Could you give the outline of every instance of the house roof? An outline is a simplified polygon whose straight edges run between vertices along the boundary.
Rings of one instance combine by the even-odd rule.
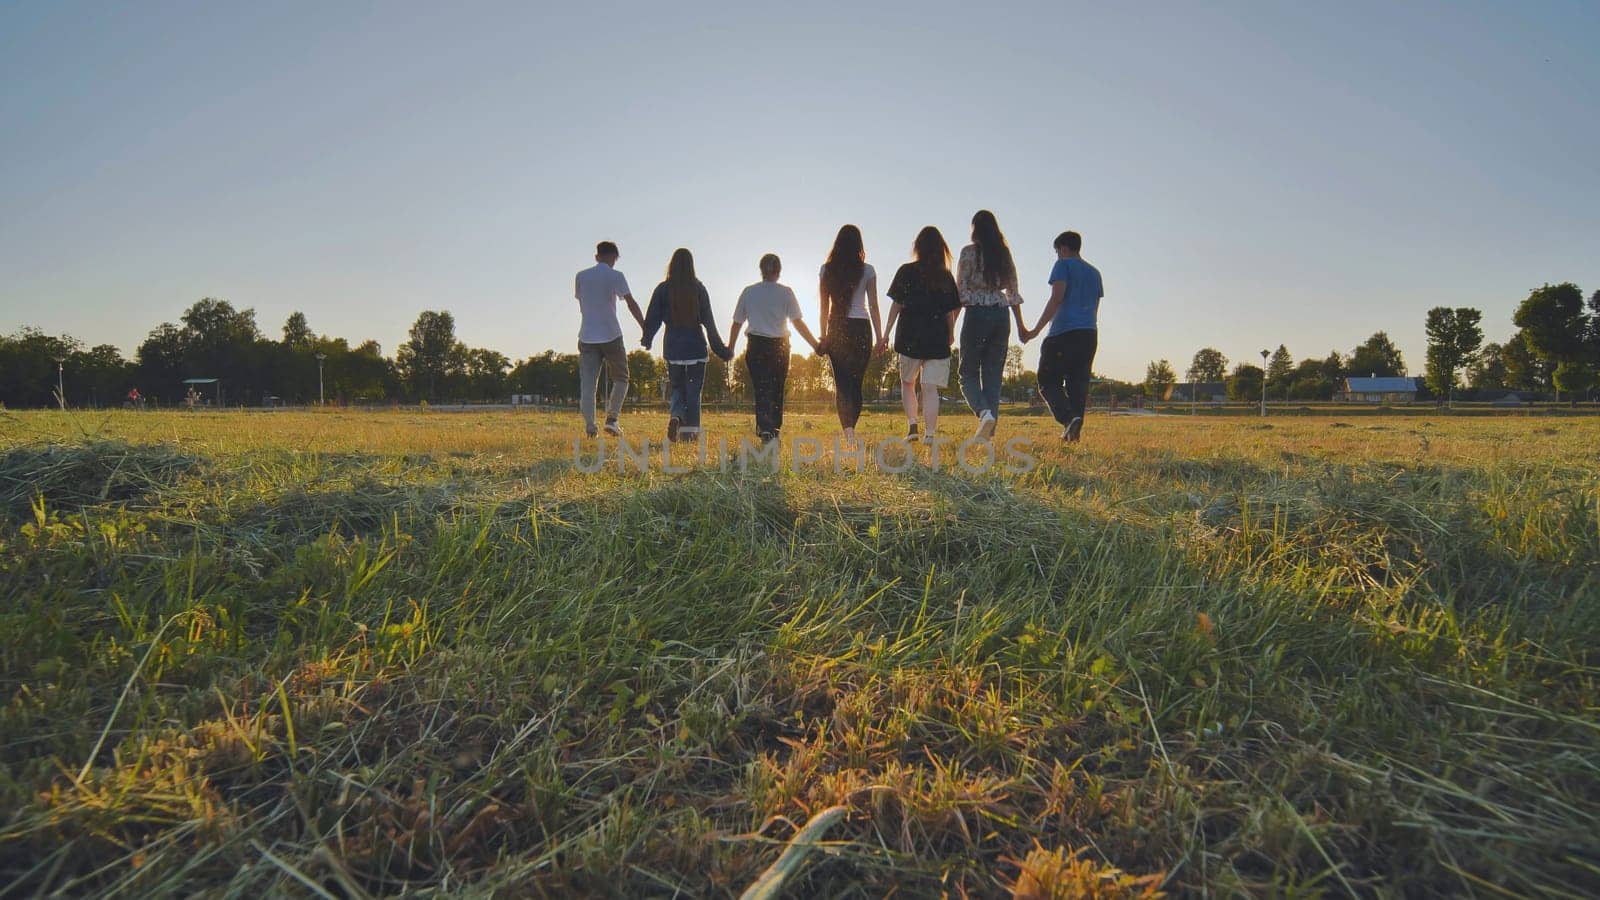
[[[1411,377],[1348,377],[1346,381],[1346,392],[1382,393],[1413,392],[1418,391],[1416,379]]]

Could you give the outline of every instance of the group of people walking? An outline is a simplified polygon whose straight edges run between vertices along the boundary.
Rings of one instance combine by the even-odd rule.
[[[1057,258],[1049,278],[1050,297],[1033,328],[1025,326],[1015,261],[994,214],[982,209],[972,219],[971,243],[962,248],[952,273],[950,248],[937,227],[923,227],[912,244],[912,260],[899,267],[886,291],[891,304],[886,318],[880,312],[876,271],[867,261],[861,230],[854,225],[841,226],[819,275],[820,328],[815,337],[807,326],[794,291],[779,281],[782,260],[769,252],[758,261],[762,280],[745,288],[738,297],[727,342],[722,341],[706,287],[696,278],[691,251],[679,247],[642,312],[616,264],[620,256],[616,243],[604,240],[596,246],[596,265],[577,273],[574,290],[583,317],[579,337],[581,410],[589,437],[596,437],[596,395],[602,362],[612,378],[603,427],[608,434],[621,436],[619,416],[628,388],[628,366],[617,306],[624,303],[642,331],[642,346],[648,350],[661,330],[669,383],[668,440],[697,441],[701,430],[701,395],[710,353],[731,362],[742,330],[745,334],[757,432],[763,443],[779,438],[783,424],[783,402],[790,357],[790,324],[815,352],[830,359],[838,417],[845,441],[852,444],[863,405],[863,381],[873,354],[886,352],[893,334],[909,438],[931,439],[937,429],[940,389],[948,384],[953,347],[961,318],[959,376],[963,394],[977,421],[975,435],[988,439],[998,426],[1001,387],[1013,321],[1024,344],[1048,328],[1039,365],[1039,390],[1069,443],[1080,439],[1097,339],[1097,315],[1104,288],[1099,271],[1081,258],[1081,236],[1065,231],[1053,241]]]

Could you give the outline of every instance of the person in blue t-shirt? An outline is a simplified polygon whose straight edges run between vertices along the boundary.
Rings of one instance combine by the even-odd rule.
[[[1036,327],[1021,334],[1025,342],[1049,325],[1049,332],[1042,346],[1038,373],[1039,389],[1055,418],[1063,427],[1062,439],[1070,443],[1080,439],[1086,409],[1093,361],[1097,347],[1097,315],[1103,287],[1100,271],[1080,257],[1082,238],[1076,231],[1065,231],[1054,240],[1057,258],[1049,278],[1052,293]]]

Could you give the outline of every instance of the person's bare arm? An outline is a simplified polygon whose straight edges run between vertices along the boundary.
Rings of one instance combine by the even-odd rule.
[[[829,326],[831,302],[827,290],[825,279],[819,276],[819,303],[820,311],[819,334],[819,342],[826,340]]]
[[[949,344],[954,345],[956,338],[956,324],[960,311],[959,307],[947,314]]]
[[[645,318],[639,306],[631,293],[623,294],[623,298],[631,314],[642,330],[645,326]]]
[[[887,339],[887,329],[880,325],[880,313],[877,292],[877,283],[875,273],[867,285],[867,295],[869,315],[879,343],[884,343]]]
[[[1021,300],[1011,306],[1011,308],[1019,336],[1022,337],[1023,342],[1026,342],[1028,333],[1026,328],[1021,309]]]
[[[888,335],[893,328],[900,314],[902,306],[899,302],[892,301],[884,330],[877,343],[877,348],[880,352],[888,348]],[[876,317],[874,317],[874,325],[876,326]],[[874,312],[876,312],[876,307],[874,303]]]
[[[803,319],[796,318],[791,320],[795,328],[812,348],[815,353],[820,345],[818,339],[814,337]]]
[[[1052,292],[1051,297],[1043,311],[1037,324],[1027,335],[1029,339],[1037,335],[1054,316],[1064,300],[1067,286],[1065,281],[1057,281],[1052,283]]]
[[[727,346],[730,354],[736,354],[736,346],[743,322],[735,321],[731,324]]]

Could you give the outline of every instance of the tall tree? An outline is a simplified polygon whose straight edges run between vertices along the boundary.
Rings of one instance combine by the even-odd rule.
[[[0,404],[21,407],[41,407],[58,405],[55,397],[58,385],[58,360],[71,360],[83,350],[78,340],[67,335],[58,336],[48,335],[36,328],[24,328],[12,336],[0,336]],[[82,404],[88,397],[78,400],[73,389],[69,387],[66,393],[70,403]]]
[[[1505,373],[1505,386],[1514,390],[1534,391],[1550,387],[1549,375],[1553,367],[1542,360],[1529,348],[1524,333],[1520,330],[1502,345],[1500,356]]]
[[[1503,357],[1504,349],[1501,344],[1492,342],[1483,346],[1468,371],[1466,379],[1468,385],[1475,390],[1500,390],[1508,387],[1506,366]]]
[[[1577,286],[1569,282],[1556,285],[1547,284],[1531,292],[1514,313],[1513,321],[1518,326],[1527,345],[1539,358],[1556,364],[1580,358],[1583,353],[1590,323],[1585,313],[1583,295]]]
[[[1165,359],[1148,362],[1144,386],[1146,395],[1153,399],[1165,399],[1167,390],[1176,382],[1176,374],[1169,361]]]
[[[707,401],[721,401],[727,399],[729,387],[728,378],[728,372],[730,365],[712,352],[708,357],[706,366],[703,393],[703,398]]]
[[[1600,290],[1596,290],[1592,295],[1589,301],[1589,358],[1591,363],[1600,368]]]
[[[1191,382],[1223,382],[1227,374],[1228,359],[1222,352],[1214,348],[1207,347],[1197,351],[1187,372],[1187,376]]]
[[[1020,344],[1011,344],[1007,349],[1003,372],[1003,381],[1019,379],[1026,369],[1023,348]]]
[[[1332,384],[1338,384],[1347,372],[1345,358],[1336,350],[1332,350],[1327,358],[1322,361],[1320,366],[1322,376]]]
[[[1345,368],[1350,377],[1393,377],[1406,375],[1406,368],[1402,354],[1385,332],[1379,330],[1352,351]]]
[[[396,359],[397,367],[413,393],[431,400],[438,399],[438,390],[451,370],[452,357],[456,355],[456,344],[453,315],[447,311],[423,311],[409,330],[409,339],[399,347]]]
[[[1428,310],[1425,328],[1427,339],[1425,378],[1430,389],[1449,400],[1453,399],[1453,392],[1459,371],[1474,361],[1482,345],[1481,311],[1473,308],[1450,308],[1441,306]]]
[[[166,322],[151,332],[137,353],[141,393],[154,398],[165,398],[175,403],[184,393],[183,379],[193,377],[220,378],[223,401],[252,402],[269,391],[268,382],[279,375],[273,363],[271,347],[257,327],[254,309],[235,309],[228,301],[207,297],[196,302],[181,316],[182,327]]]
[[[1292,380],[1294,366],[1292,357],[1284,344],[1280,344],[1270,357],[1266,370],[1269,392],[1280,399],[1287,398],[1289,385]]]
[[[506,392],[506,376],[511,364],[509,359],[497,351],[483,348],[473,348],[465,350],[465,374],[468,381],[468,391],[471,398],[477,400],[501,400]]]
[[[659,399],[661,395],[660,382],[667,374],[650,352],[642,349],[635,349],[627,354],[630,384],[630,395],[637,399],[649,401]]]
[[[309,350],[315,337],[308,324],[307,318],[302,311],[294,311],[289,315],[282,329],[283,339],[282,343],[288,348],[296,350]]]
[[[1585,361],[1569,360],[1559,364],[1552,374],[1552,379],[1558,391],[1567,393],[1570,399],[1575,400],[1586,395],[1595,387],[1597,378],[1595,368]]]
[[[1242,363],[1235,367],[1232,373],[1226,380],[1226,389],[1229,399],[1237,401],[1260,401],[1264,373],[1263,369],[1252,364]]]

